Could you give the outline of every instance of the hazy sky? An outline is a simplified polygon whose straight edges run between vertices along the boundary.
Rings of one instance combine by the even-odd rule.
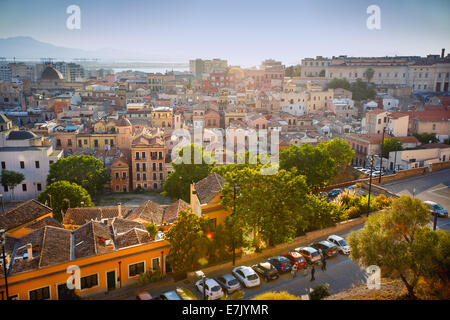
[[[450,52],[450,0],[323,0],[319,1],[291,0],[139,0],[44,0],[34,1],[12,0],[0,0],[0,38],[19,36],[30,36],[38,40],[62,46],[92,50],[106,47],[163,56],[178,57],[185,61],[190,58],[227,58],[230,64],[257,65],[266,58],[274,58],[288,64],[298,63],[303,57],[328,56],[345,54],[355,56],[412,55],[440,54],[441,47]],[[66,29],[66,7],[76,3],[81,9],[81,30]],[[370,30],[366,28],[367,6],[377,4],[381,9],[381,30]]]

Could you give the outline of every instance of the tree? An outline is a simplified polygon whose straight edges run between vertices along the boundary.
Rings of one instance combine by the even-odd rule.
[[[332,158],[335,163],[335,174],[345,169],[354,157],[355,151],[351,149],[350,145],[344,139],[341,138],[337,139],[333,139],[329,141],[320,143],[318,146],[319,148],[323,148],[325,153],[326,153]]]
[[[399,139],[394,137],[395,138],[386,138],[384,139],[383,148],[383,157],[385,158],[389,158],[389,153],[395,151],[399,151],[403,150],[402,144],[400,140]]]
[[[350,90],[351,85],[350,85],[349,81],[345,78],[341,79],[337,78],[333,78],[328,84],[327,87],[328,89],[333,88],[340,88],[348,90]]]
[[[365,82],[364,83],[361,79],[357,79],[356,81],[352,83],[350,87],[350,91],[352,91],[352,96],[353,100],[360,101],[370,99],[374,99],[376,95],[375,85],[371,83]]]
[[[42,203],[47,203],[53,210],[53,214],[55,219],[61,222],[63,217],[62,213],[65,213],[69,207],[80,207],[82,202],[84,202],[83,207],[93,207],[94,205],[91,200],[89,193],[82,187],[74,183],[67,181],[57,181],[47,186],[45,190],[38,196],[37,200]]]
[[[301,69],[300,65],[295,65],[297,66],[290,66],[285,69],[285,77],[297,77],[301,76]]]
[[[60,159],[56,162],[50,165],[50,170],[47,179],[47,185],[51,184],[54,182],[63,180],[75,183],[87,190],[91,196],[94,196],[103,190],[105,184],[109,183],[110,177],[102,161],[90,155],[81,155],[79,156],[72,156]]]
[[[370,68],[367,68],[364,74],[364,76],[367,80],[367,83],[369,83],[372,79],[375,73],[374,69],[373,69],[369,67]]]
[[[9,189],[11,189],[11,201],[14,197],[14,190],[16,186],[22,182],[25,178],[23,174],[18,172],[6,170],[2,170],[1,175],[1,183],[5,188],[5,185]]]
[[[326,284],[322,284],[317,286],[313,288],[312,292],[310,294],[310,299],[313,300],[322,300],[322,299],[331,295],[329,291],[329,285],[327,282]]]
[[[323,68],[319,73],[319,77],[325,77],[326,73],[326,72]]]
[[[223,177],[227,181],[223,187],[222,192],[223,196],[222,201],[225,207],[231,210],[233,206],[233,186],[237,184],[240,188],[236,200],[236,211],[234,214],[239,218],[241,223],[254,231],[254,244],[258,249],[260,237],[271,245],[290,241],[295,237],[297,230],[297,222],[302,219],[301,209],[306,197],[308,189],[304,176],[296,174],[295,170],[292,171],[280,170],[274,175],[261,175],[260,170],[252,168],[245,168],[240,170],[230,172]]]
[[[300,146],[290,145],[289,149],[284,149],[280,151],[280,169],[290,170],[295,167],[297,170],[297,174],[305,175],[307,184],[312,188],[319,188],[324,186],[334,178],[335,174],[335,162],[323,147],[314,147],[310,144],[303,144]]]
[[[170,244],[170,250],[167,257],[168,261],[175,272],[188,271],[196,270],[207,263],[207,259],[208,239],[205,231],[209,229],[210,223],[208,218],[204,216],[198,216],[190,210],[185,210],[180,212],[176,221],[172,227],[167,231],[166,238]]]
[[[155,239],[156,234],[157,236],[158,230],[157,226],[153,223],[149,223],[146,225],[146,229],[148,233],[149,233],[153,240],[154,239]]]
[[[420,276],[424,274],[423,267],[430,260],[424,260],[415,254],[423,239],[421,236],[423,230],[430,221],[430,215],[426,206],[419,199],[403,196],[394,200],[390,209],[369,216],[364,227],[358,233],[352,232],[348,238],[348,242],[352,249],[350,257],[352,260],[360,262],[365,267],[372,265],[379,266],[382,271],[394,276],[398,275],[405,285],[411,298],[415,299],[416,296],[414,291]]]
[[[164,189],[163,194],[167,195],[172,199],[180,198],[189,203],[190,201],[190,185],[192,182],[196,182],[204,178],[210,174],[211,170],[214,166],[215,161],[210,152],[206,152],[204,147],[196,144],[190,144],[188,145],[184,145],[179,151],[177,158],[172,163],[174,171],[170,173],[163,185]],[[194,163],[195,157],[196,154],[201,155],[201,163],[197,164]],[[181,160],[185,156],[188,161]],[[180,190],[181,192],[181,198],[180,195]]]
[[[435,134],[425,133],[414,133],[413,135],[423,144],[434,143],[438,143],[439,141],[436,137],[436,135]]]

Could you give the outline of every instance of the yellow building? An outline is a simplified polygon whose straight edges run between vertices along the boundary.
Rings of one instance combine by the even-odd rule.
[[[222,187],[226,181],[221,176],[216,173],[213,173],[203,179],[195,183],[191,184],[190,191],[190,202],[192,211],[199,216],[205,215],[212,220],[212,225],[216,226],[224,223],[226,217],[231,214],[231,211],[224,209],[221,203]]]
[[[153,127],[162,128],[173,128],[173,113],[171,109],[167,107],[158,107],[153,109],[152,114],[152,125]]]
[[[89,148],[99,150],[104,150],[110,148],[115,148],[117,145],[117,134],[113,133],[81,133],[77,135],[77,149],[84,149]]]

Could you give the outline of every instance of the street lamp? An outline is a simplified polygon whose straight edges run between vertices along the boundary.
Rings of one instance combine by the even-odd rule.
[[[183,198],[182,197],[182,182],[183,178],[180,174],[179,179],[179,199]]]
[[[236,185],[234,185],[233,188],[233,211],[232,215],[234,216],[236,209],[236,191],[240,191],[240,187]],[[233,221],[232,232],[232,246],[233,256],[232,265],[235,266],[235,243],[234,230],[235,226]]]
[[[384,140],[384,136],[386,129],[386,127],[383,128],[382,140],[380,156],[380,168],[379,183],[381,184],[382,173],[383,171],[382,167],[383,161],[383,152]]]
[[[369,187],[368,203],[367,212],[367,218],[369,215],[370,211],[370,207],[371,189],[372,180],[373,162],[374,162],[373,155],[372,156],[370,160],[370,170]]]
[[[2,207],[2,214],[5,210],[4,209],[3,194],[0,194],[0,196]]]
[[[2,253],[3,261],[4,273],[5,283],[6,297],[8,301],[9,299],[9,295],[7,278],[7,274],[6,257],[5,248],[6,242],[6,238],[5,229],[0,229],[0,244],[2,247]]]

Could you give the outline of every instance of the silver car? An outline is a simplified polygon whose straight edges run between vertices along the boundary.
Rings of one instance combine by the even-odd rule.
[[[241,287],[239,281],[231,274],[225,274],[223,275],[215,278],[215,279],[222,287],[228,294],[230,294],[240,289]]]

